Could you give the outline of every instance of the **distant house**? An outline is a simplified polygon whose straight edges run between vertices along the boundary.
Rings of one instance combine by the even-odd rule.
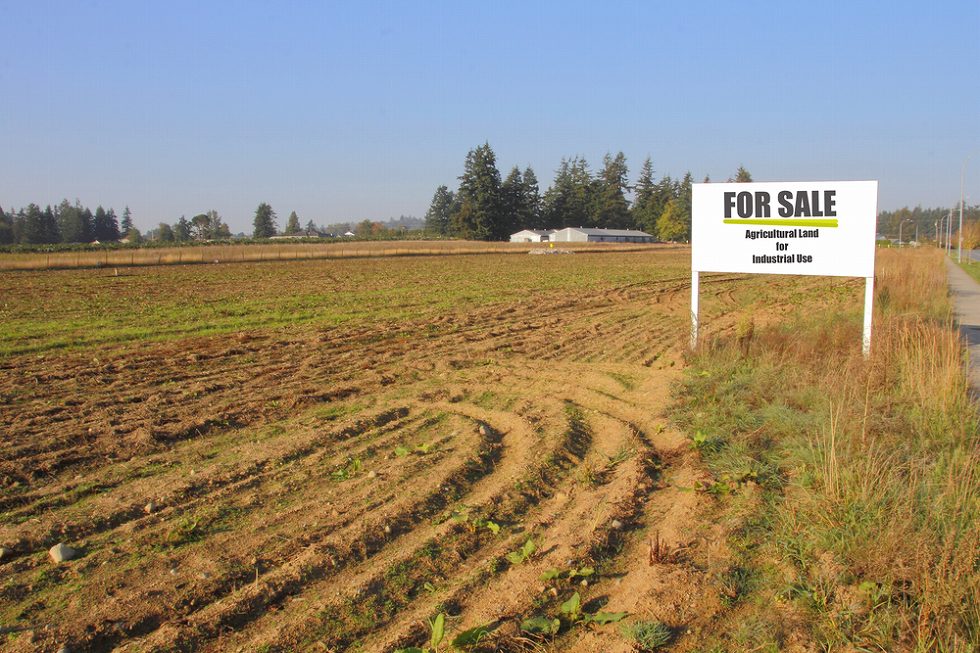
[[[525,229],[510,236],[510,242],[548,242],[551,235],[556,230],[537,230]]]
[[[343,236],[348,237],[355,237],[356,235],[355,233],[351,231],[348,231],[344,233]]]
[[[549,240],[556,242],[607,242],[630,243],[651,243],[655,241],[653,236],[642,231],[627,229],[579,228],[570,227],[553,232]]]

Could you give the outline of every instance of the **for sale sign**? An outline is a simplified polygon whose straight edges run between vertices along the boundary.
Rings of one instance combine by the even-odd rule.
[[[837,181],[833,182],[718,183],[694,184],[692,214],[692,270],[698,272],[730,272],[872,277],[874,273],[875,231],[877,207],[877,181]]]

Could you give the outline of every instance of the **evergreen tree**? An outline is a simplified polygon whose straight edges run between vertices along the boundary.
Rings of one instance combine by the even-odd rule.
[[[693,190],[693,179],[692,174],[688,171],[680,183],[677,194],[677,200],[679,205],[680,219],[684,225],[685,230],[682,239],[686,241],[690,241],[692,220]]]
[[[86,235],[86,240],[90,242],[95,239],[94,217],[92,211],[87,207],[82,207],[76,198],[75,208],[80,211],[81,219]]]
[[[591,227],[596,226],[594,218],[594,199],[597,192],[597,185],[590,172],[587,161],[583,158],[577,156],[573,161],[570,169],[572,188],[572,200],[569,217],[571,222],[566,226],[582,226]]]
[[[52,208],[49,204],[42,214],[42,221],[44,232],[44,243],[57,243],[61,241],[61,236],[60,231],[56,217]]]
[[[127,236],[129,231],[133,226],[130,209],[129,209],[128,204],[124,209],[119,228],[122,236],[124,237]]]
[[[526,213],[525,228],[540,228],[542,217],[542,203],[538,181],[536,175],[531,167],[527,166],[524,171],[523,175],[524,197],[526,209]]]
[[[0,244],[11,244],[15,242],[15,237],[13,221],[11,217],[6,215],[0,206]]]
[[[175,223],[173,228],[175,240],[178,242],[185,242],[191,239],[191,225],[184,215]]]
[[[57,209],[57,217],[61,232],[62,242],[69,243],[83,243],[92,241],[91,226],[86,222],[84,210],[78,203],[71,205],[66,198],[59,205]]]
[[[632,226],[628,203],[625,197],[625,193],[628,189],[627,179],[628,171],[624,154],[620,152],[614,157],[605,154],[603,170],[596,181],[597,191],[594,198],[593,224],[603,228],[624,229]]]
[[[108,220],[106,212],[101,205],[96,208],[94,216],[92,228],[92,234],[95,240],[102,242],[110,241],[109,234]]]
[[[659,219],[666,209],[669,202],[676,197],[676,185],[668,173],[654,185],[654,190],[650,199],[649,214],[659,223]],[[663,235],[658,233],[658,237],[662,240],[664,239]]]
[[[306,236],[314,237],[319,236],[318,230],[313,220],[309,220],[306,226],[304,231]]]
[[[169,224],[161,222],[158,227],[157,234],[157,239],[163,242],[171,242],[175,241],[175,236],[174,231]],[[130,229],[132,229],[132,225],[130,225]]]
[[[272,208],[268,203],[263,202],[258,205],[253,222],[253,238],[268,238],[276,234],[277,225],[276,222],[276,215]]]
[[[568,214],[573,192],[569,161],[563,157],[556,172],[552,185],[544,192],[542,209],[545,222],[552,228],[569,226],[566,222],[565,216]]]
[[[25,209],[21,208],[13,217],[14,243],[28,243],[26,235],[26,216]]]
[[[219,239],[230,238],[230,230],[226,224],[221,220],[220,216],[216,210],[212,209],[206,214],[207,218],[207,239]]]
[[[295,211],[292,211],[289,216],[284,232],[285,235],[296,235],[300,234],[301,230],[299,219]]]
[[[106,227],[107,239],[111,241],[118,241],[120,237],[119,223],[116,215],[113,209],[111,207],[106,214]]]
[[[450,234],[451,226],[451,219],[454,211],[455,197],[453,193],[449,191],[447,186],[443,185],[438,187],[433,197],[429,208],[425,216],[425,229],[431,233],[445,236]]]
[[[453,216],[453,232],[462,238],[478,240],[502,240],[510,235],[502,215],[501,186],[500,174],[496,166],[495,155],[488,142],[470,151],[467,156],[463,175],[459,179],[458,203],[459,209]]]
[[[588,164],[584,159],[577,157],[570,160],[563,158],[552,185],[545,193],[543,199],[543,210],[545,221],[551,228],[593,226],[592,211],[592,200],[595,190],[594,184],[588,169]]]
[[[525,186],[519,167],[514,166],[501,185],[501,196],[502,218],[507,228],[508,235],[523,228],[531,228],[532,224],[525,196]]]
[[[657,237],[656,223],[660,213],[655,213],[655,197],[656,189],[653,176],[654,172],[651,159],[648,155],[642,166],[635,190],[635,200],[631,210],[633,222],[637,228]]]
[[[24,213],[22,238],[24,243],[35,244],[45,243],[47,236],[43,219],[43,215],[40,207],[33,203],[29,204]]]
[[[748,183],[753,181],[751,174],[742,166],[739,166],[734,179],[734,182],[739,183]],[[729,182],[733,181],[730,178]]]

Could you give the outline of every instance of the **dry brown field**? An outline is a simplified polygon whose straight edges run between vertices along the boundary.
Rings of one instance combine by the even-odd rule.
[[[128,248],[81,251],[14,253],[0,253],[0,270],[38,270],[161,265],[202,264],[336,258],[450,255],[481,253],[506,253],[523,254],[532,249],[549,249],[548,243],[512,243],[451,240],[453,241],[363,241],[312,243],[308,242],[296,243],[285,241],[272,244],[240,244],[190,245],[183,247]],[[668,249],[673,246],[605,243],[555,243],[556,248],[572,251],[595,251],[602,252]]]
[[[722,531],[697,519],[705,494],[694,491],[703,474],[687,439],[667,422],[670,389],[683,365],[689,326],[689,250],[648,248],[642,251],[562,256],[471,255],[370,258],[182,266],[0,273],[0,547],[0,644],[10,651],[268,651],[387,651],[428,642],[428,619],[445,612],[447,637],[484,625],[490,633],[474,650],[631,651],[616,625],[582,624],[541,640],[519,630],[521,619],[551,613],[578,590],[587,611],[627,612],[626,620],[655,619],[678,625],[674,650],[692,650],[701,627],[720,609],[718,593],[705,587]],[[798,311],[802,296],[826,306],[859,301],[863,287],[850,280],[707,275],[702,281],[702,316],[709,332],[732,332],[740,313],[754,313],[758,325]],[[78,550],[78,558],[54,565],[47,550],[60,541]],[[535,551],[525,560],[507,559],[530,541]],[[569,571],[587,568],[595,573],[569,578]]]

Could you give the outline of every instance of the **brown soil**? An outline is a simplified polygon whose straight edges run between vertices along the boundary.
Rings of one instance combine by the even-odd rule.
[[[552,642],[533,640],[517,630],[522,617],[556,613],[558,604],[578,590],[587,606],[663,621],[676,629],[682,651],[720,605],[704,565],[721,536],[697,521],[706,496],[692,490],[702,474],[686,440],[666,422],[670,385],[677,377],[688,332],[688,278],[681,276],[575,296],[516,297],[505,303],[430,319],[333,327],[254,331],[133,346],[106,346],[47,356],[42,366],[30,355],[0,359],[0,396],[14,397],[33,386],[30,399],[0,404],[4,435],[0,449],[0,545],[9,550],[0,562],[0,626],[27,629],[7,636],[6,651],[52,651],[66,643],[72,651],[197,651],[390,650],[427,641],[426,619],[446,611],[450,636],[473,626],[492,624],[488,650],[630,651],[615,625],[572,628]],[[704,316],[715,330],[731,330],[735,276],[704,279]],[[817,281],[740,280],[763,297],[769,317],[793,309],[777,285]],[[597,568],[587,585],[539,580],[545,569]],[[67,542],[81,551],[79,559],[55,567],[45,553],[56,542]],[[531,537],[538,551],[522,565],[504,561]],[[666,553],[651,564],[650,545],[657,538]]]

